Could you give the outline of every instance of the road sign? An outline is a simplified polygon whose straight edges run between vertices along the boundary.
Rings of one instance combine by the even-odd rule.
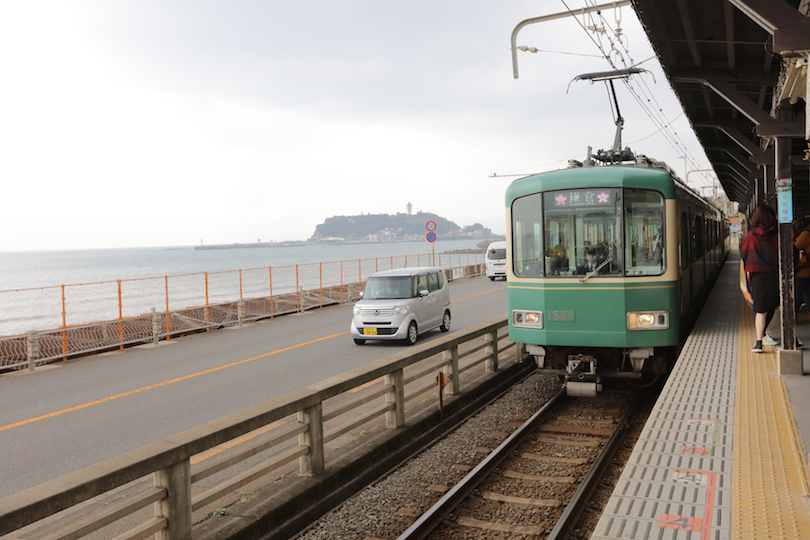
[[[435,233],[434,232],[430,232],[426,235],[427,241],[432,242],[434,242],[436,239],[437,238]]]
[[[428,231],[435,231],[435,230],[437,226],[435,222],[431,220],[427,222],[426,227]]]

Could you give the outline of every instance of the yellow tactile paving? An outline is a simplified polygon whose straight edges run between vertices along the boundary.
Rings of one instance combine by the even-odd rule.
[[[772,347],[765,347],[766,353],[754,353],[750,351],[756,339],[753,313],[741,298],[740,308],[733,450],[734,456],[731,539],[777,538],[782,539],[810,539],[810,495],[807,464],[793,418],[791,406],[783,383],[776,371],[776,350]]]

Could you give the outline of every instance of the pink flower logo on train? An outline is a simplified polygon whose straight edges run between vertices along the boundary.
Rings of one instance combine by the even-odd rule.
[[[609,202],[610,196],[607,192],[602,192],[596,196],[599,203],[603,204]]]
[[[561,194],[557,196],[556,195],[555,199],[557,206],[565,206],[568,199],[566,195]]]

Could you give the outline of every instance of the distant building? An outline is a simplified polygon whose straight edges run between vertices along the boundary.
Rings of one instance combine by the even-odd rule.
[[[412,215],[412,205],[409,201],[406,206],[408,215]]]

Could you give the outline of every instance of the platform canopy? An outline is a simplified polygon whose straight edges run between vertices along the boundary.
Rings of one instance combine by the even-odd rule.
[[[671,84],[728,197],[737,202],[746,213],[758,202],[774,200],[775,194],[774,179],[783,177],[788,167],[793,181],[794,215],[810,214],[810,186],[808,180],[810,125],[806,106],[808,60],[810,56],[810,0],[632,0],[632,4]]]

